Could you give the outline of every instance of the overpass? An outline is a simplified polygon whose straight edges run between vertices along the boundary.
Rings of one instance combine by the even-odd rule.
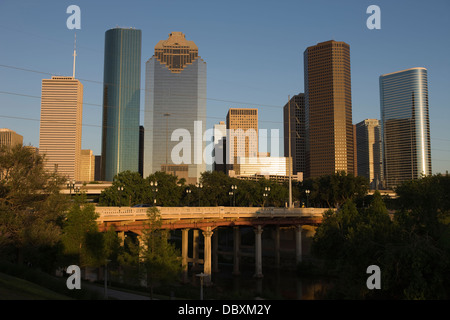
[[[280,226],[293,227],[295,231],[295,243],[296,261],[300,263],[302,256],[302,225],[317,225],[321,223],[323,212],[328,209],[322,208],[305,208],[243,207],[221,207],[157,207],[160,212],[162,223],[162,228],[172,230],[181,229],[182,235],[182,256],[183,278],[186,282],[189,262],[194,265],[203,264],[206,284],[210,284],[212,271],[217,268],[218,233],[213,237],[215,229],[221,227],[228,227],[233,228],[233,274],[239,274],[239,260],[242,255],[240,239],[240,227],[247,226],[253,228],[255,236],[254,246],[255,270],[255,277],[262,277],[262,244],[261,235],[265,226],[275,226],[275,261],[279,264],[280,239]],[[104,231],[113,226],[122,238],[126,232],[132,232],[137,234],[139,239],[145,227],[148,208],[122,207],[97,207],[96,211],[99,215],[97,220],[100,231]],[[199,231],[203,232],[204,258],[199,260]],[[189,232],[192,228],[192,246],[193,258],[188,258]]]

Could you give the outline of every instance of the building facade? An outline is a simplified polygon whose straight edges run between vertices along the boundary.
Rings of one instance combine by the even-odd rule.
[[[234,165],[238,163],[238,157],[246,158],[257,157],[258,155],[258,109],[254,108],[230,108],[227,114],[226,121],[227,132],[226,145],[226,150],[227,154],[226,157],[228,170],[232,169]]]
[[[214,145],[213,156],[213,166],[212,171],[220,171],[226,173],[226,137],[227,133],[225,121],[220,121],[219,124],[215,124],[213,128],[213,141]]]
[[[305,121],[305,103],[304,94],[300,92],[300,94],[293,96],[283,109],[284,129],[284,156],[289,158],[289,136],[290,136],[291,157],[293,162],[292,166],[293,170],[293,174],[300,172],[304,173],[306,169],[306,144]],[[291,122],[290,127],[291,131],[289,135],[289,120]]]
[[[317,177],[323,175],[332,174],[338,171],[343,171],[354,174],[354,145],[352,117],[351,77],[350,68],[350,46],[344,42],[330,40],[307,48],[304,53],[305,104],[305,119],[307,140],[306,147],[306,177]]]
[[[72,77],[66,77],[54,76],[50,79],[42,79],[41,107],[39,146],[39,153],[45,155],[45,169],[49,171],[56,171],[61,175],[69,179],[74,179],[78,181],[80,178],[82,123],[83,86],[80,81]]]
[[[14,146],[19,144],[22,145],[23,143],[23,136],[19,134],[12,130],[5,128],[0,128],[0,146],[14,147]]]
[[[145,130],[144,145],[144,166],[143,171],[145,177],[170,165],[188,165],[188,177],[199,179],[202,172],[206,171],[206,163],[203,158],[203,153],[206,143],[203,138],[206,128],[206,63],[198,54],[198,48],[193,41],[188,41],[182,32],[171,32],[167,40],[162,40],[157,43],[154,55],[146,62],[145,107],[145,117],[144,126]],[[176,148],[180,143],[184,143],[184,148],[180,150]]]
[[[366,119],[356,124],[357,156],[357,169],[358,175],[366,177],[369,181],[371,189],[381,189],[382,187],[383,178],[381,144],[381,127],[379,119]]]
[[[428,93],[427,68],[412,68],[380,76],[380,100],[381,114],[384,177],[387,188],[392,188],[407,180],[417,179],[423,176],[432,174]]]
[[[95,180],[95,155],[93,155],[93,151],[89,149],[82,149],[81,152],[81,158],[80,177],[79,181],[90,182]]]
[[[127,170],[138,172],[139,168],[139,136],[140,114],[141,44],[141,30],[130,28],[114,28],[105,32],[104,73],[103,102],[102,145],[102,180],[111,182],[116,174]]]

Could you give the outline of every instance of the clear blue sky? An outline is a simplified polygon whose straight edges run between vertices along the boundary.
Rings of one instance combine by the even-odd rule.
[[[207,63],[207,127],[224,120],[229,107],[258,107],[260,128],[279,129],[282,136],[282,109],[288,97],[304,91],[303,72],[303,52],[309,46],[331,39],[348,42],[351,50],[353,124],[368,118],[380,118],[379,95],[379,75],[414,67],[428,68],[433,173],[450,170],[450,58],[450,0],[417,1],[353,0],[277,1],[251,0],[203,1],[183,0],[137,1],[94,1],[74,0],[68,1],[0,0],[0,66],[0,92],[17,93],[21,95],[0,93],[0,127],[9,128],[24,136],[24,144],[39,145],[39,128],[41,80],[52,75],[71,75],[74,31],[66,28],[66,8],[73,3],[81,8],[81,29],[77,31],[77,51],[76,76],[84,85],[83,129],[82,148],[92,149],[96,155],[101,153],[102,90],[105,31],[116,26],[142,29],[142,89],[145,83],[144,73],[145,63],[152,55],[157,42],[167,38],[171,31],[181,31],[198,45],[200,55]],[[381,30],[370,30],[366,28],[367,7],[374,4],[381,8]],[[141,103],[141,123],[143,123],[144,97],[142,90]],[[13,69],[9,67],[40,71],[48,74]]]

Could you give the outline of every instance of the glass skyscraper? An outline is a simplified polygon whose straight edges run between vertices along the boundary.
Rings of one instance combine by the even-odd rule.
[[[102,139],[102,161],[101,168],[103,181],[112,181],[116,174],[128,170],[135,172],[139,170],[140,90],[141,58],[141,30],[130,28],[113,28],[105,32],[104,79]]]
[[[168,171],[172,165],[187,167],[189,182],[193,182],[200,178],[200,174],[206,170],[206,164],[203,157],[206,142],[202,140],[206,125],[206,63],[198,54],[198,48],[193,41],[188,41],[182,32],[171,32],[167,40],[160,40],[155,47],[155,53],[146,63],[145,106],[145,116],[144,125],[145,129],[144,144],[144,177],[158,171]],[[182,150],[174,149],[178,144],[183,143],[187,147]],[[172,152],[173,150],[177,159],[173,159]],[[184,133],[183,138],[176,133]]]
[[[384,176],[386,187],[391,188],[406,180],[419,179],[422,175],[432,175],[428,96],[427,77],[427,70],[423,68],[413,68],[391,73],[380,76],[380,96],[382,131]]]

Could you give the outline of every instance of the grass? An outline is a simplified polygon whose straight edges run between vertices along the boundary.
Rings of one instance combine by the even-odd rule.
[[[0,273],[0,300],[71,300],[71,298],[54,292],[46,288],[40,286],[31,282],[18,278],[2,273]]]

